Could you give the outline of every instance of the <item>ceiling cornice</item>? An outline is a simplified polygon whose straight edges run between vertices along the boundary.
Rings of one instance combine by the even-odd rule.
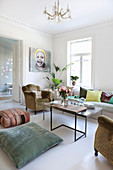
[[[16,20],[13,18],[3,15],[0,14],[0,20],[7,23],[12,24],[16,26],[22,27],[27,29],[31,29],[39,32],[43,34],[46,34],[47,36],[47,34],[52,37],[53,35],[48,32],[47,32],[41,28],[36,29],[38,28],[32,25],[28,24],[27,24],[19,20]]]
[[[95,27],[99,27],[104,26],[104,25],[113,23],[113,18],[109,19],[111,20],[100,22],[101,23],[90,24],[86,26],[81,26],[77,28],[67,31],[66,31],[59,33],[53,35],[54,39],[56,37],[65,36],[67,34],[77,31],[82,31],[84,29],[91,28],[91,29]]]

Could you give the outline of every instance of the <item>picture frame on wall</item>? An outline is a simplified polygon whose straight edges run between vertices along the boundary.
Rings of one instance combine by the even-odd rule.
[[[29,71],[32,72],[51,72],[51,52],[43,49],[38,48],[34,48],[30,47],[29,50]]]

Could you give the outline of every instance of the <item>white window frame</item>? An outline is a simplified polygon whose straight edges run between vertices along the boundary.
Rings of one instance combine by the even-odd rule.
[[[82,64],[83,64],[82,60],[83,56],[86,56],[91,55],[91,86],[87,88],[91,88],[92,86],[92,53],[84,53],[72,54],[71,56],[71,47],[72,43],[78,43],[79,41],[82,42],[80,41],[84,42],[82,41],[87,41],[91,40],[92,42],[92,37],[88,38],[85,38],[72,41],[70,41],[68,42],[67,51],[68,56],[67,61],[68,63],[72,63],[71,59],[73,55],[74,56],[80,56],[80,70],[81,68],[80,73],[80,84],[77,86],[83,86],[82,84],[82,67],[83,69]],[[68,68],[67,75],[67,85],[70,86],[71,84],[71,77],[70,79],[71,73],[71,65],[69,70]],[[84,86],[84,87],[88,87],[86,86]]]

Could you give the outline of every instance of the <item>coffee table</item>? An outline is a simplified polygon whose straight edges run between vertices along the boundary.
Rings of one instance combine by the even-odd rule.
[[[54,102],[52,103],[46,103],[45,102],[44,107],[46,106],[50,107],[50,129],[51,131],[61,127],[63,126],[71,129],[74,130],[74,141],[76,141],[80,139],[80,138],[84,136],[86,137],[87,129],[87,118],[92,115],[100,112],[102,115],[102,108],[100,107],[95,107],[95,109],[87,109],[86,107],[74,105],[72,104],[67,105],[69,106],[63,106],[57,102],[56,103]],[[52,118],[53,110],[53,109],[68,113],[74,115],[75,121],[75,128],[73,128],[64,124],[62,124],[58,126],[53,128],[52,126],[53,116]],[[85,130],[83,131],[77,129],[77,118],[79,117],[83,117],[85,120]],[[82,135],[77,138],[77,132],[82,133]],[[44,115],[44,111],[43,109],[43,113]]]

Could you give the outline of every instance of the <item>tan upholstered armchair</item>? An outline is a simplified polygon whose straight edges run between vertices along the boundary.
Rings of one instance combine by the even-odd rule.
[[[99,116],[98,119],[99,126],[98,126],[95,136],[95,141],[94,146],[95,152],[95,156],[98,156],[98,152],[100,152],[113,166],[113,120],[105,116]]]
[[[43,103],[50,102],[51,100],[51,92],[49,91],[40,91],[40,87],[32,84],[28,84],[28,85],[22,87],[22,90],[24,94],[25,99],[26,109],[26,111],[28,107],[30,109],[36,112],[35,113],[35,115],[37,111],[39,111],[43,110]]]

